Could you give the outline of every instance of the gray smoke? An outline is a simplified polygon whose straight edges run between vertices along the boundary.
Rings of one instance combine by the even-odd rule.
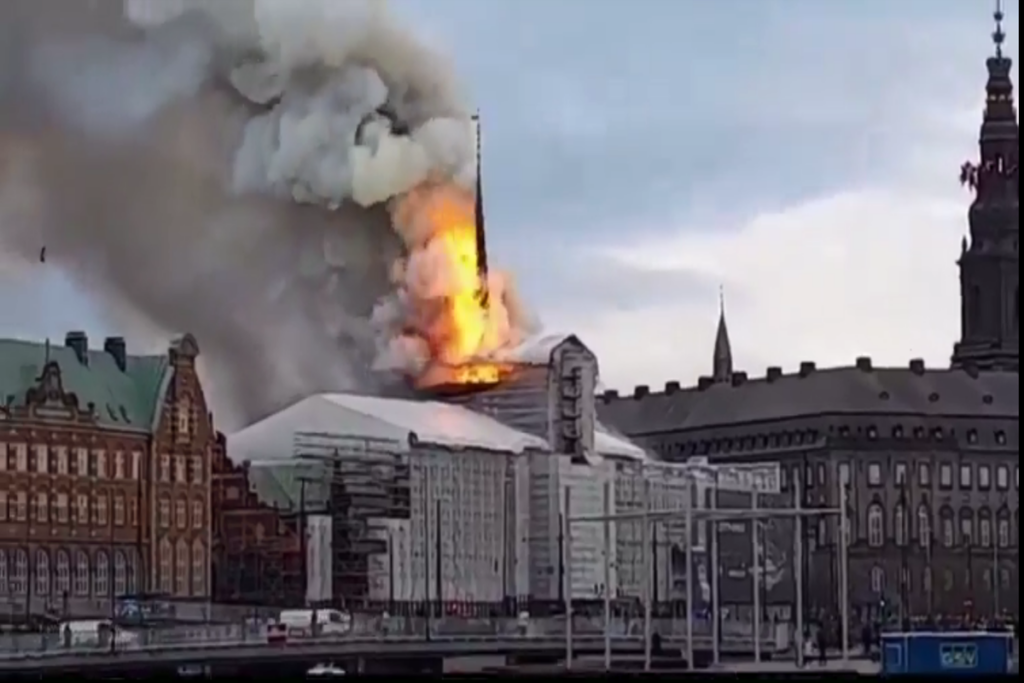
[[[4,0],[0,5],[0,248],[32,262],[45,247],[49,266],[67,270],[119,318],[171,333],[187,331],[197,335],[215,384],[241,421],[260,416],[299,396],[322,390],[373,389],[379,377],[368,370],[379,350],[381,332],[371,321],[374,305],[393,288],[390,269],[407,246],[392,227],[388,202],[430,178],[466,179],[472,175],[472,130],[447,63],[416,40],[375,0],[129,0],[127,7],[119,0]]]

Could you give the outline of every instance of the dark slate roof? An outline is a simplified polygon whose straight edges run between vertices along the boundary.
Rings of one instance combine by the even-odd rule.
[[[1009,372],[969,372],[965,370],[926,369],[917,361],[914,368],[872,368],[865,358],[861,366],[826,369],[811,369],[791,374],[771,373],[771,377],[747,379],[743,373],[735,373],[732,383],[713,383],[702,380],[702,386],[655,393],[639,386],[633,395],[615,396],[607,392],[598,403],[600,418],[631,436],[748,423],[774,421],[825,414],[895,414],[928,416],[1019,417],[1019,374]]]

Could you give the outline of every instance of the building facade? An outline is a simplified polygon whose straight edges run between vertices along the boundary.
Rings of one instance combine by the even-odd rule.
[[[215,441],[212,422],[194,365],[199,349],[190,335],[175,341],[164,355],[129,356],[123,338],[106,338],[102,351],[90,349],[86,334],[72,331],[61,345],[0,339],[0,499],[0,593],[10,615],[109,613],[115,596],[145,592],[159,592],[184,598],[204,598],[208,595],[210,532],[210,454]]]
[[[720,318],[711,374],[689,389],[671,381],[658,393],[642,385],[629,396],[607,391],[598,408],[601,418],[665,459],[679,462],[702,456],[712,462],[780,462],[784,492],[780,504],[838,507],[840,486],[849,485],[850,598],[865,617],[896,610],[909,615],[1018,613],[1019,350],[1019,134],[1010,78],[1011,61],[1002,54],[1002,29],[996,32],[997,54],[988,60],[987,102],[980,137],[980,162],[963,166],[962,181],[975,193],[969,214],[969,235],[961,247],[961,338],[954,346],[951,368],[929,368],[915,359],[902,368],[876,368],[870,358],[858,358],[852,366],[823,369],[807,361],[791,374],[772,366],[758,379],[734,369],[724,311]],[[815,611],[836,612],[840,533],[835,518],[803,523],[806,604]],[[750,609],[750,579],[723,582],[723,602]],[[732,545],[749,549],[749,524],[738,526]],[[792,602],[791,591],[768,594],[765,604]],[[795,533],[792,523],[777,523],[783,537]]]

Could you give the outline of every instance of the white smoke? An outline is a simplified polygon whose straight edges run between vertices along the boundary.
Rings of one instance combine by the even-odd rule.
[[[411,340],[395,341],[389,336],[400,324],[404,290],[378,308],[376,321],[369,320],[375,305],[394,290],[394,264],[419,238],[411,227],[399,237],[391,226],[388,202],[428,180],[464,181],[474,176],[472,127],[448,62],[421,43],[389,13],[383,0],[182,0],[6,0],[0,4],[0,247],[32,262],[45,247],[48,266],[66,269],[113,307],[119,320],[132,317],[143,327],[195,333],[220,388],[244,421],[311,391],[367,388],[377,381],[368,366],[406,367],[426,350]],[[442,287],[444,272],[424,268],[427,259],[414,259],[421,290]],[[403,358],[381,360],[382,348]]]

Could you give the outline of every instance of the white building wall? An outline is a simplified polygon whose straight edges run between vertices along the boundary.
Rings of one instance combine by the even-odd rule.
[[[410,472],[411,514],[409,520],[387,520],[377,532],[393,543],[393,552],[378,557],[371,571],[372,599],[387,600],[392,598],[402,601],[501,601],[506,593],[506,584],[513,595],[521,589],[523,572],[530,564],[519,556],[527,544],[525,511],[520,507],[524,465],[518,463],[520,456],[474,450],[452,451],[422,447],[412,454]]]

